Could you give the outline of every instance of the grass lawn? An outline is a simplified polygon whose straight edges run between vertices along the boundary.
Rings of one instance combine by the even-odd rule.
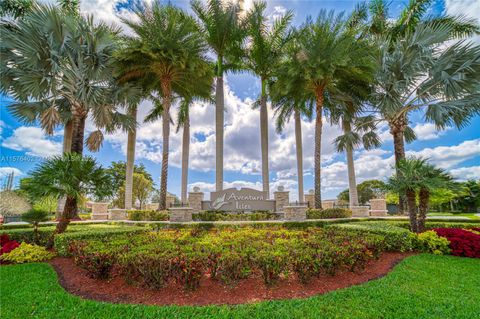
[[[33,264],[4,266],[0,267],[0,318],[106,318],[110,319],[119,318],[277,318],[444,318],[480,318],[480,259],[474,259],[424,254],[410,257],[397,266],[393,272],[381,279],[372,281],[362,285],[336,291],[325,295],[299,300],[264,302],[256,304],[236,306],[180,307],[174,306],[162,307],[152,306],[111,304],[85,300],[67,293],[58,285],[55,271],[47,264]]]
[[[447,212],[437,212],[433,213],[428,213],[428,215],[426,216],[432,217],[443,216],[456,217],[454,216],[462,217],[466,217],[470,219],[480,220],[480,217],[478,216],[474,213],[457,213],[455,214]]]

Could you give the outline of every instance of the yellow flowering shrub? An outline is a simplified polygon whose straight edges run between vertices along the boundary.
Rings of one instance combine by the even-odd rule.
[[[0,259],[5,262],[17,263],[21,263],[38,262],[47,260],[52,258],[56,255],[48,251],[43,247],[29,244],[23,241],[20,246],[8,253],[1,255]]]

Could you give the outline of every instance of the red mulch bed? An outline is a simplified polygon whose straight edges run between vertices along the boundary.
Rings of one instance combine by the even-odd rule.
[[[268,300],[298,298],[303,298],[328,292],[334,290],[360,284],[384,276],[397,264],[412,253],[385,253],[377,260],[371,261],[364,271],[354,273],[345,271],[333,276],[324,275],[313,279],[307,284],[303,285],[293,276],[282,280],[273,287],[266,287],[261,278],[253,278],[240,280],[236,286],[225,286],[217,281],[205,278],[201,281],[199,290],[193,291],[186,291],[180,286],[172,285],[159,290],[151,290],[146,288],[129,285],[121,278],[117,276],[109,280],[97,280],[88,277],[85,270],[75,266],[72,258],[55,258],[50,263],[58,274],[60,284],[69,292],[84,298],[116,303],[163,305],[198,305],[221,304],[235,304],[250,303]]]

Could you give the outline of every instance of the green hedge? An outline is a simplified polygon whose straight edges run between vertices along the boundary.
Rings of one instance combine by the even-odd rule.
[[[115,228],[107,228],[89,229],[81,231],[73,232],[68,232],[60,234],[55,236],[54,241],[54,246],[59,256],[69,256],[69,250],[68,250],[70,242],[77,240],[87,240],[91,239],[104,240],[119,235],[140,233],[145,232],[147,228],[140,226],[118,226]]]
[[[384,236],[384,240],[387,250],[398,251],[414,251],[418,246],[418,240],[416,235],[405,228],[400,227],[387,222],[379,221],[368,221],[366,222],[358,222],[343,224],[333,224],[328,227],[330,228],[348,230],[356,232],[360,234],[366,233],[382,235]]]
[[[128,219],[134,221],[168,221],[169,219],[169,215],[168,211],[145,210],[130,210],[126,213],[128,214]]]
[[[343,218],[350,218],[352,215],[352,211],[349,209],[339,208],[317,209],[316,209],[311,208],[307,210],[307,219],[322,219]]]
[[[303,282],[307,282],[313,277],[323,274],[333,274],[345,270],[354,271],[363,269],[370,259],[377,258],[385,248],[382,236],[368,233],[360,234],[342,230],[326,230],[318,228],[312,228],[304,230],[295,230],[278,227],[271,227],[266,229],[244,228],[206,231],[199,229],[168,230],[136,236],[120,236],[108,241],[100,240],[73,241],[71,247],[77,264],[86,270],[93,278],[109,278],[112,269],[117,268],[126,281],[155,289],[163,287],[173,280],[188,289],[196,289],[206,274],[228,285],[248,277],[261,275],[266,285],[272,285],[283,276],[294,274]]]

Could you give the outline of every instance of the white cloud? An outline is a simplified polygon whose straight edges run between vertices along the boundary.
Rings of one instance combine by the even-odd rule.
[[[480,179],[480,166],[474,166],[470,167],[463,167],[455,169],[450,170],[450,173],[456,178],[461,181],[472,180],[472,179],[476,180]]]
[[[232,92],[227,84],[225,90],[225,103],[226,107],[225,122],[224,166],[226,171],[233,171],[251,175],[259,175],[261,170],[261,159],[259,117],[259,110],[252,110],[253,101],[249,98],[241,99]],[[214,104],[197,103],[192,106],[190,113],[191,123],[190,169],[205,172],[215,170],[215,157]],[[273,110],[269,107],[269,163],[271,171],[290,176],[296,172],[296,150],[293,121],[289,121],[281,135],[276,133]],[[138,129],[136,153],[137,159],[147,159],[156,163],[161,163],[162,136],[161,121],[151,123],[142,123]],[[333,139],[341,133],[340,128],[324,123],[322,142],[322,160],[326,163],[331,162],[336,154],[333,144]],[[309,171],[313,166],[313,145],[310,141],[314,140],[314,122],[302,121],[302,128],[304,156],[304,168]],[[170,140],[170,164],[179,168],[181,164],[181,143],[182,129],[177,134],[172,125]],[[126,154],[126,134],[122,133],[107,136],[107,140],[120,148],[123,154]],[[140,105],[138,119],[140,123],[151,108],[151,103],[145,102]],[[172,115],[175,122],[176,114],[176,108],[172,106]],[[204,138],[196,138],[200,135]]]
[[[445,0],[445,5],[446,13],[450,15],[459,16],[464,16],[475,19],[480,23],[480,1],[476,0]],[[475,41],[480,43],[480,36],[473,37],[474,41]]]
[[[462,142],[461,144],[449,146],[440,146],[433,148],[425,148],[420,151],[407,151],[407,156],[409,155],[418,156],[429,159],[432,163],[442,168],[449,169],[469,159],[480,156],[480,137],[479,139],[469,140]]]
[[[62,150],[62,143],[53,141],[52,139],[48,139],[40,127],[29,127],[21,126],[14,130],[12,135],[4,140],[1,145],[3,147],[18,151],[23,151],[27,155],[43,157],[47,157],[61,154]]]
[[[0,178],[2,178],[9,175],[13,172],[15,177],[17,177],[23,175],[23,172],[20,170],[16,168],[12,167],[0,167]]]
[[[446,133],[446,131],[453,129],[450,127],[445,128],[447,129],[442,130],[438,130],[434,124],[430,123],[417,123],[413,128],[418,140],[422,141],[423,140],[431,140],[436,139],[440,137]]]

